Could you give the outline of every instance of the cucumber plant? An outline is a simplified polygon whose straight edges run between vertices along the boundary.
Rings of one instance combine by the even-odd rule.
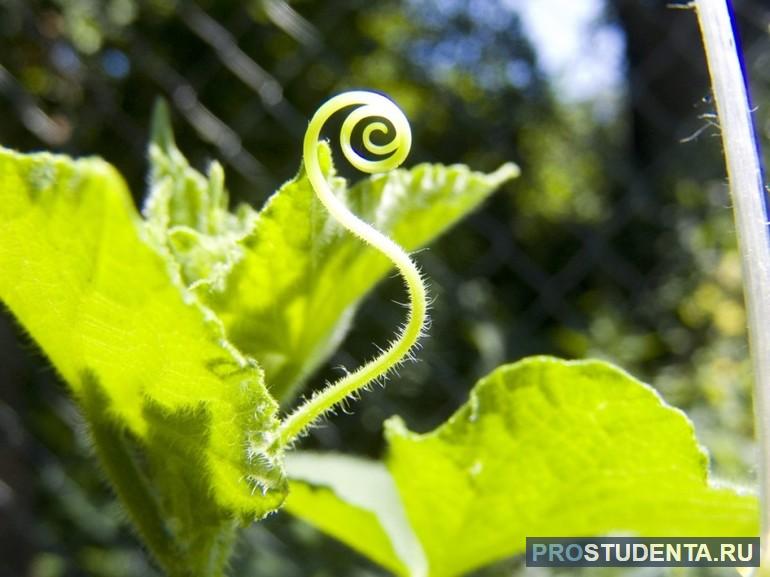
[[[422,165],[399,170],[411,143],[408,121],[394,103],[381,95],[359,91],[341,94],[320,107],[306,133],[302,168],[257,211],[245,204],[230,212],[222,167],[214,162],[205,175],[192,168],[175,144],[166,108],[160,104],[153,119],[148,195],[140,217],[119,174],[103,160],[0,151],[0,298],[54,365],[82,409],[98,459],[137,532],[162,570],[171,577],[218,577],[225,574],[239,528],[282,508],[351,546],[395,575],[414,577],[453,577],[523,551],[526,535],[634,533],[641,535],[746,536],[758,533],[757,497],[750,491],[721,484],[709,478],[708,461],[685,414],[665,404],[653,389],[607,363],[536,357],[500,367],[475,385],[466,404],[433,432],[416,435],[396,416],[384,423],[388,450],[381,461],[297,450],[298,440],[311,425],[412,356],[426,325],[428,297],[423,278],[409,253],[433,240],[518,172],[510,163],[487,175],[459,166]],[[308,398],[285,417],[281,413],[348,333],[358,304],[394,266],[402,276],[409,296],[407,321],[380,354]],[[320,138],[326,120],[345,111],[340,138],[343,154],[357,169],[378,173],[352,186],[336,175],[329,145]],[[374,159],[360,155],[353,146],[356,136]]]

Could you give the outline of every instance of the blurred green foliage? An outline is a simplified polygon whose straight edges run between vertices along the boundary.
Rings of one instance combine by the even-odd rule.
[[[375,390],[306,439],[305,447],[377,456],[381,448],[381,425],[386,416],[401,414],[412,430],[425,431],[437,425],[465,400],[469,384],[499,364],[535,353],[608,358],[657,387],[669,402],[688,411],[711,454],[718,477],[749,483],[754,473],[749,370],[738,260],[716,129],[702,115],[714,114],[694,16],[664,8],[665,3],[618,0],[607,5],[606,22],[622,31],[626,44],[620,104],[612,114],[598,114],[594,103],[564,100],[547,77],[511,3],[500,0],[251,1],[7,0],[0,4],[0,143],[23,150],[42,149],[103,156],[125,174],[136,198],[144,195],[150,110],[157,95],[165,96],[173,106],[179,144],[199,169],[215,158],[223,162],[234,200],[260,203],[296,170],[306,120],[323,99],[346,88],[363,87],[389,92],[405,109],[413,125],[416,148],[408,162],[463,162],[486,172],[511,159],[521,165],[523,175],[433,249],[417,255],[434,285],[433,327],[419,363],[407,366],[384,390]],[[6,320],[0,329],[0,576],[153,576],[92,462],[79,419],[56,377],[21,333]],[[380,575],[379,571],[342,546],[280,514],[247,532],[232,572],[238,575],[303,577]],[[767,33],[770,11],[760,0],[735,1],[757,107],[755,118],[763,144],[770,140],[770,39]],[[398,280],[389,280],[365,303],[345,347],[313,383],[337,374],[334,365],[352,365],[372,353],[372,342],[390,334],[404,311],[389,301],[403,299]],[[525,573],[518,559],[478,573],[487,576]]]

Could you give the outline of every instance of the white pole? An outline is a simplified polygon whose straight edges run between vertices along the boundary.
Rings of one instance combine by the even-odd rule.
[[[770,390],[770,241],[766,203],[766,194],[762,181],[757,141],[754,133],[749,100],[730,12],[729,0],[695,0],[694,5],[698,14],[719,119],[742,264],[750,349],[753,363],[755,428],[760,450],[759,483],[760,489],[762,538],[766,536],[770,527]]]

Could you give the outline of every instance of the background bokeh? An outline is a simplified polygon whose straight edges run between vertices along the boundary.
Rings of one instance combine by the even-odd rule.
[[[413,125],[415,147],[409,161],[462,162],[487,171],[510,159],[519,163],[524,174],[420,257],[435,296],[432,330],[417,364],[406,365],[400,375],[312,433],[306,446],[376,457],[382,449],[382,420],[398,412],[414,430],[429,431],[462,404],[476,379],[499,364],[533,354],[607,358],[654,385],[669,402],[687,411],[711,455],[716,475],[731,482],[750,484],[754,479],[750,384],[740,270],[716,122],[694,13],[667,6],[666,0],[316,0],[175,1],[171,0],[0,0],[0,144],[22,150],[48,149],[75,155],[101,155],[120,169],[140,202],[144,193],[149,115],[158,95],[171,102],[179,146],[200,169],[213,158],[223,161],[233,201],[260,204],[297,170],[304,125],[321,100],[355,86],[388,92],[405,110]],[[81,419],[52,369],[8,315],[0,316],[0,577],[154,576],[91,457]],[[282,513],[246,531],[231,574],[252,577],[374,576],[384,574],[361,557]],[[770,4],[765,0],[735,0],[756,107],[755,121],[763,145],[770,139]],[[355,330],[329,366],[354,366],[390,335],[402,316],[400,282],[391,278],[361,308]],[[514,559],[476,573],[488,577],[526,573]],[[331,367],[313,382],[335,374]]]

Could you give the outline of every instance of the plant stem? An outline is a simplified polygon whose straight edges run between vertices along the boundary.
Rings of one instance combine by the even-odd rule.
[[[741,253],[750,347],[754,372],[754,394],[755,426],[760,446],[760,487],[762,536],[767,535],[770,527],[770,271],[770,236],[768,230],[767,200],[763,185],[757,143],[754,132],[749,99],[740,59],[738,40],[734,35],[728,0],[695,0],[694,4],[700,23],[722,135],[737,232],[738,247]]]
[[[340,137],[342,149],[348,161],[360,170],[367,172],[380,172],[396,168],[407,156],[411,143],[411,131],[405,116],[392,101],[376,93],[353,91],[336,96],[322,105],[311,120],[304,139],[303,159],[306,172],[319,200],[334,218],[345,228],[388,258],[402,275],[409,294],[409,310],[407,322],[396,338],[381,354],[358,369],[329,385],[300,406],[283,421],[276,442],[280,447],[291,443],[316,419],[335,405],[386,373],[408,356],[424,330],[427,314],[426,289],[419,270],[408,254],[395,242],[353,214],[333,192],[325,178],[318,157],[318,145],[322,127],[334,113],[351,106],[359,106],[347,116],[343,124]],[[377,117],[386,119],[391,122],[394,135],[387,144],[376,144],[371,138],[374,132],[387,133],[389,128],[381,121],[372,122],[363,130],[363,143],[365,148],[379,157],[373,160],[364,159],[352,147],[350,142],[354,128],[360,121]]]
[[[88,422],[92,440],[99,460],[119,498],[137,531],[155,559],[168,577],[184,577],[190,575],[180,568],[183,564],[182,556],[169,532],[156,499],[145,477],[139,470],[121,431],[114,424],[106,415],[107,403],[96,382],[90,375],[86,375],[82,405]]]

